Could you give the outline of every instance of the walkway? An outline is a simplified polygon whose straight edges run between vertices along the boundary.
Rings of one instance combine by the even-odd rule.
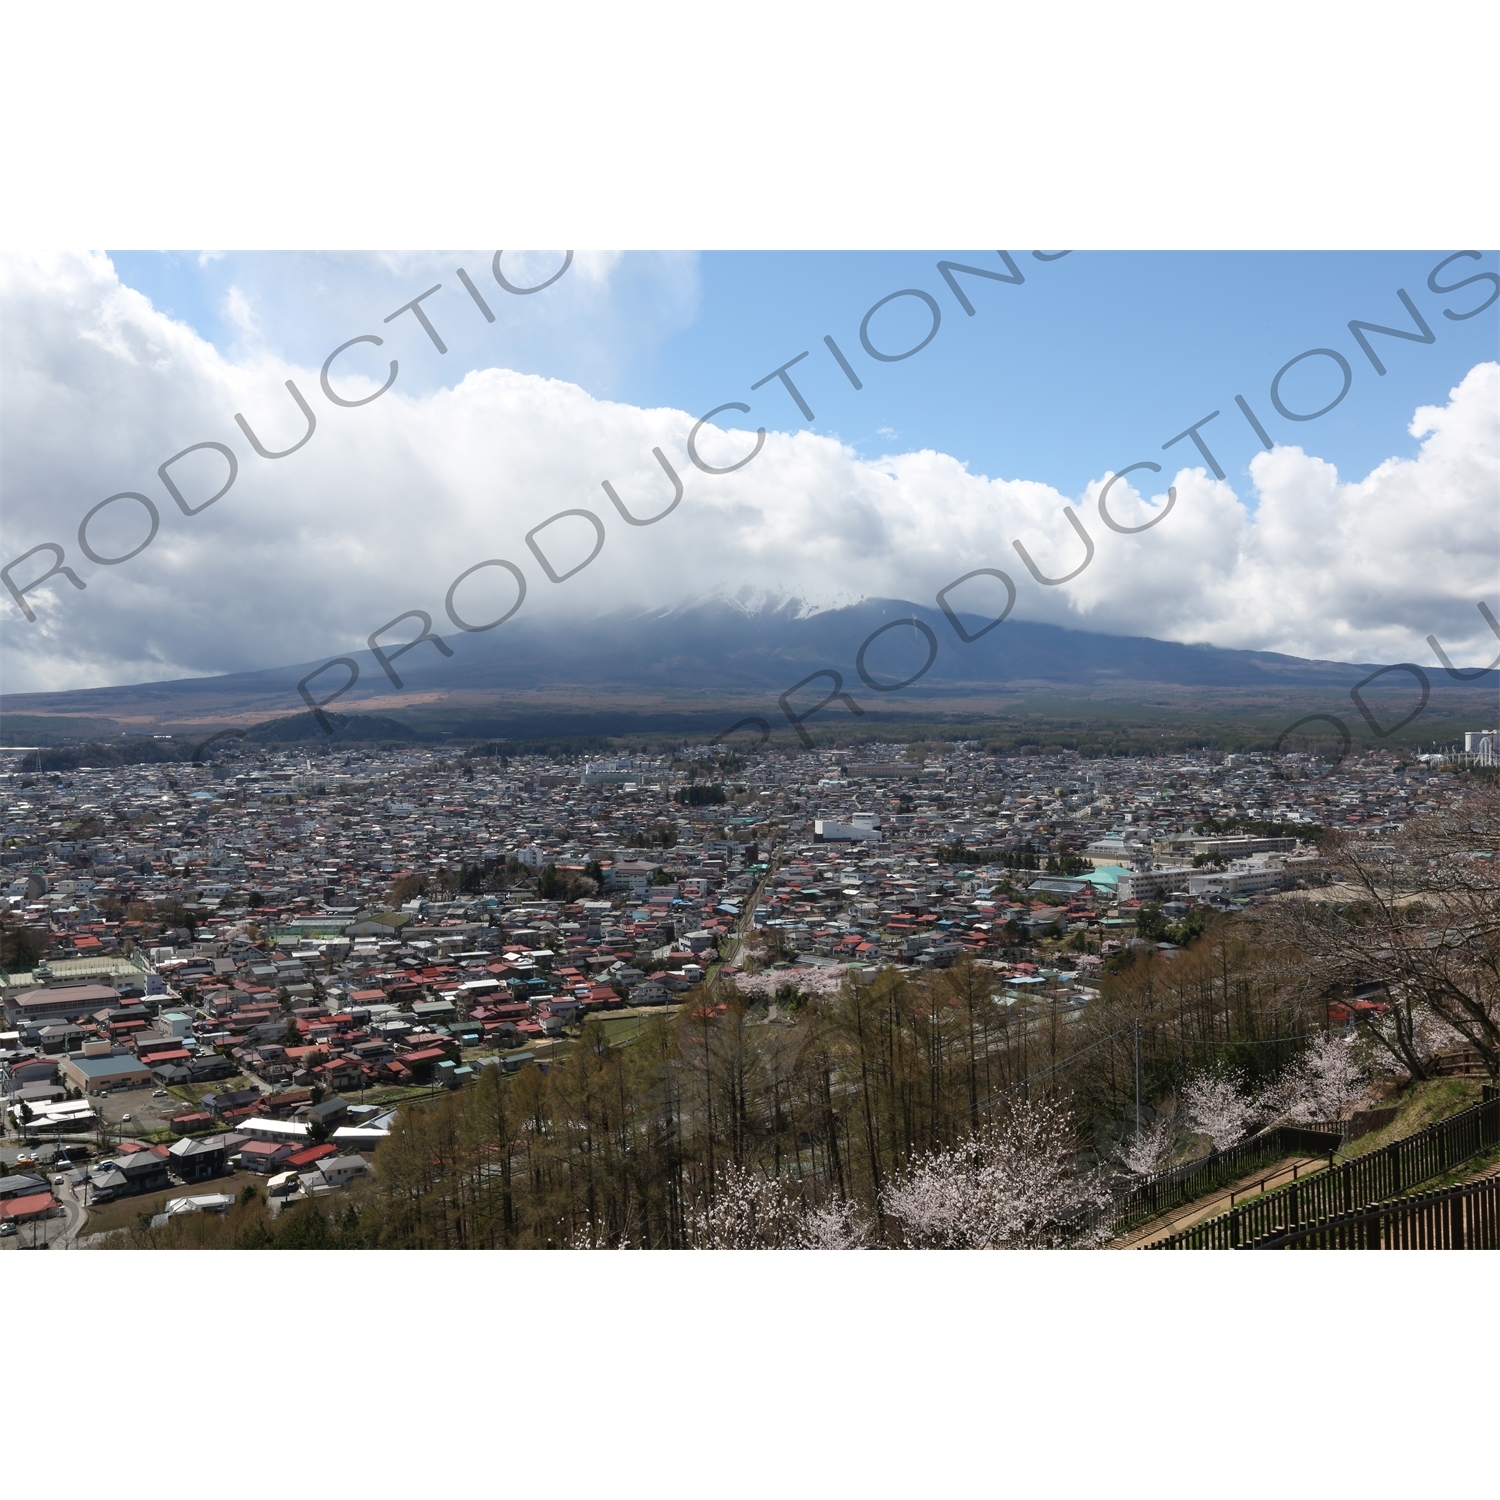
[[[1227,1211],[1240,1202],[1287,1184],[1327,1165],[1325,1157],[1290,1158],[1252,1173],[1239,1181],[1217,1190],[1213,1194],[1184,1205],[1137,1228],[1111,1243],[1107,1249],[1140,1249],[1154,1241]]]

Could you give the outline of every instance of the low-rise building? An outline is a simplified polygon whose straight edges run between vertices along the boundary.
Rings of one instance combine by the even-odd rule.
[[[18,1174],[0,1178],[0,1201],[33,1195],[47,1190],[48,1186],[46,1179],[32,1174]]]
[[[169,1187],[168,1160],[152,1151],[139,1151],[110,1160],[104,1160],[90,1168],[87,1175],[88,1195],[96,1202],[106,1202],[120,1197],[136,1195]]]
[[[150,1066],[132,1054],[93,1056],[74,1054],[66,1057],[62,1064],[63,1076],[85,1094],[102,1094],[117,1089],[129,1089],[149,1086],[154,1082]]]
[[[293,1120],[278,1120],[257,1116],[239,1122],[236,1127],[238,1133],[252,1140],[283,1143],[295,1147],[305,1143],[309,1139],[310,1128],[306,1123]]]
[[[315,1171],[328,1186],[334,1188],[345,1188],[350,1182],[369,1173],[371,1169],[368,1163],[359,1155],[340,1155],[326,1158],[317,1164]]]
[[[5,1013],[11,1024],[40,1026],[56,1022],[74,1022],[98,1012],[103,1006],[114,1010],[121,998],[115,989],[102,984],[64,985],[13,994],[4,1000]]]
[[[286,1159],[294,1153],[294,1147],[291,1143],[257,1139],[243,1142],[235,1159],[241,1170],[270,1173],[282,1170]]]
[[[1158,901],[1175,891],[1190,890],[1189,880],[1196,873],[1191,866],[1172,866],[1158,869],[1126,871],[1119,876],[1117,889],[1120,900]]]
[[[27,1222],[52,1216],[61,1206],[49,1189],[29,1195],[18,1195],[0,1201],[0,1221]]]
[[[202,1138],[177,1140],[167,1150],[172,1169],[185,1182],[194,1182],[220,1175],[228,1169],[228,1143],[223,1135]]]
[[[814,819],[814,842],[866,842],[877,843],[882,841],[882,832],[870,821],[859,820],[856,814],[856,820],[847,823],[831,819]]]
[[[1228,871],[1193,874],[1188,880],[1187,891],[1190,896],[1201,898],[1214,895],[1238,896],[1282,889],[1288,882],[1288,871],[1281,862],[1270,860],[1247,860],[1234,862]]]

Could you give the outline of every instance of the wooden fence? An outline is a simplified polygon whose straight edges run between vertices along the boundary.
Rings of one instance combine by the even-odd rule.
[[[1458,1188],[1423,1193],[1360,1212],[1326,1218],[1309,1225],[1293,1227],[1265,1236],[1242,1248],[1261,1249],[1491,1249],[1500,1249],[1500,1177],[1490,1177]]]
[[[1302,1121],[1303,1129],[1336,1134],[1347,1144],[1389,1124],[1399,1112],[1400,1105],[1357,1111],[1344,1119],[1329,1121]]]
[[[1429,1060],[1428,1069],[1431,1076],[1470,1076],[1489,1076],[1489,1070],[1476,1048],[1460,1048],[1444,1053],[1436,1054]]]
[[[1206,1195],[1259,1169],[1292,1156],[1331,1157],[1342,1141],[1339,1132],[1284,1126],[1185,1164],[1139,1179],[1115,1198],[1106,1212],[1120,1231]]]
[[[1482,1102],[1379,1150],[1301,1179],[1144,1247],[1148,1249],[1229,1249],[1243,1246],[1291,1226],[1357,1213],[1393,1198],[1500,1143],[1500,1090],[1486,1085]]]

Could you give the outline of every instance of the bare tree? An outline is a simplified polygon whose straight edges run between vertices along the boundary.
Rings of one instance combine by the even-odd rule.
[[[1335,845],[1329,865],[1337,883],[1308,898],[1281,903],[1274,922],[1285,945],[1300,954],[1304,986],[1328,998],[1346,994],[1357,985],[1384,982],[1392,1001],[1371,1035],[1413,1076],[1426,1076],[1426,1063],[1420,1038],[1426,1016],[1478,1053],[1492,1079],[1500,1078],[1500,858],[1500,786],[1484,782],[1466,788],[1456,808],[1410,823],[1391,845],[1378,846],[1350,836]]]

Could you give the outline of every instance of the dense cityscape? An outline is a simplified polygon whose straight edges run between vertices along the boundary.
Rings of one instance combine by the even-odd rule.
[[[16,752],[6,776],[3,1079],[8,1225],[88,1237],[102,1205],[154,1192],[163,1214],[228,1207],[231,1194],[169,1192],[229,1171],[258,1174],[277,1208],[343,1188],[367,1175],[404,1099],[470,1086],[488,1066],[508,1073],[565,1056],[594,1016],[618,1044],[727,981],[741,997],[774,1003],[834,994],[847,977],[976,966],[1008,1020],[1085,1011],[1112,956],[1148,945],[1169,956],[1215,913],[1234,913],[1323,881],[1318,841],[1337,829],[1380,845],[1415,815],[1445,810],[1457,795],[1454,765],[1375,751],[1331,765],[1298,755],[1089,760],[1073,755],[1000,756],[966,743],[736,758],[717,745],[602,760],[505,755],[503,742],[455,752],[227,753],[207,765],[133,766],[40,775]]]

